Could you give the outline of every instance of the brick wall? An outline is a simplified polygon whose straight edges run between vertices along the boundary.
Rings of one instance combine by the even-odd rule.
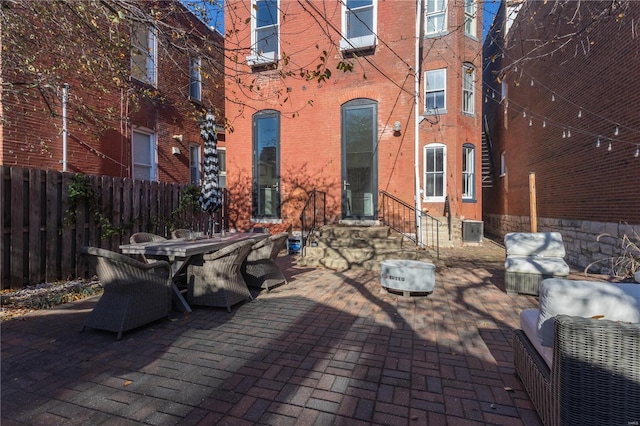
[[[560,42],[547,46],[548,54],[534,60],[521,60],[509,69],[505,78],[508,89],[507,101],[497,105],[498,95],[485,112],[492,122],[490,136],[494,143],[494,160],[498,160],[501,152],[505,152],[507,172],[505,176],[498,178],[493,188],[486,191],[484,199],[485,216],[521,217],[529,215],[529,173],[536,173],[537,216],[555,221],[567,220],[611,225],[621,223],[640,224],[640,159],[633,156],[640,143],[640,116],[637,112],[640,101],[640,87],[635,70],[640,66],[640,46],[637,41],[637,23],[640,18],[640,4],[633,2],[624,3],[624,9],[602,15],[593,26],[588,26],[592,16],[610,6],[611,2],[595,1],[580,4],[580,13],[575,15],[577,4],[570,1],[558,8],[554,14],[549,13],[555,2],[526,2],[511,29],[504,59],[500,58],[492,68],[509,67],[515,59],[535,56],[525,52],[534,47],[530,39],[544,40],[556,34],[569,33],[573,27],[565,22],[573,17],[578,27],[588,29],[559,49]],[[493,88],[500,86],[493,75]],[[595,146],[599,136],[601,140],[601,148]],[[613,149],[608,151],[609,141]],[[616,124],[620,130],[615,134]]]
[[[5,90],[2,100],[3,131],[0,159],[2,164],[62,171],[63,146],[62,125],[62,83],[70,84],[67,112],[69,136],[67,146],[68,171],[124,177],[131,176],[132,157],[131,134],[133,129],[140,128],[154,133],[157,138],[158,180],[169,182],[189,182],[189,143],[203,144],[197,121],[198,115],[208,108],[215,110],[221,124],[224,116],[224,96],[221,71],[222,57],[222,36],[210,30],[182,8],[174,4],[163,10],[164,28],[172,27],[189,29],[194,35],[192,40],[184,43],[195,47],[202,36],[217,49],[207,50],[202,63],[202,74],[211,78],[203,78],[203,101],[199,103],[189,101],[189,53],[166,39],[172,33],[158,33],[157,87],[147,86],[129,78],[129,49],[113,50],[114,46],[108,43],[105,22],[98,30],[102,38],[92,33],[80,34],[84,42],[57,52],[46,36],[39,39],[37,48],[52,55],[37,55],[38,65],[69,62],[68,71],[60,71],[45,82],[28,81],[26,85],[18,85],[26,75],[11,73],[3,68],[3,80],[17,84],[21,91]],[[103,59],[100,67],[83,72],[75,66],[74,57],[87,52]],[[55,23],[44,15],[25,14],[26,19],[31,19],[55,34]],[[4,51],[2,56],[5,63],[11,60],[11,51]],[[171,154],[173,146],[179,148],[180,155]],[[93,80],[100,82],[101,87],[87,83]],[[121,33],[128,34],[126,25],[122,24]],[[110,68],[105,65],[112,62],[119,65]],[[117,72],[123,69],[127,72],[125,77]],[[180,140],[173,135],[183,135]],[[74,20],[71,15],[64,19]]]
[[[414,131],[413,106],[415,54],[415,4],[405,2],[378,2],[377,26],[378,42],[374,53],[360,54],[356,60],[350,55],[343,55],[339,48],[341,17],[340,3],[304,4],[281,1],[281,53],[292,55],[285,61],[280,61],[276,70],[253,70],[246,65],[246,56],[250,54],[248,42],[251,38],[248,1],[226,1],[226,29],[231,34],[225,39],[228,50],[239,48],[237,61],[229,57],[227,61],[227,116],[235,130],[227,136],[228,181],[238,208],[234,214],[239,226],[247,226],[251,221],[252,140],[252,116],[257,110],[270,109],[281,111],[281,160],[282,222],[297,228],[299,214],[309,191],[315,188],[327,192],[328,217],[333,221],[341,220],[341,106],[352,99],[365,98],[377,101],[378,112],[377,147],[378,189],[388,191],[414,206]],[[460,114],[462,61],[473,62],[480,71],[478,42],[453,29],[459,26],[462,16],[455,13],[459,5],[449,14],[451,33],[441,39],[425,39],[425,70],[443,66],[449,67],[448,94],[449,113],[434,127],[425,122],[420,125],[419,160],[421,187],[423,146],[436,140],[448,145],[448,191],[452,196],[452,208],[455,215],[478,219],[481,215],[480,178],[477,179],[477,204],[460,203],[462,144],[468,141],[476,146],[479,165],[481,151],[480,132],[479,95],[476,104],[476,117],[466,117]],[[315,70],[323,51],[327,52],[326,67],[333,74],[327,81],[300,78],[298,71],[305,66]],[[343,72],[335,69],[341,59],[353,63],[353,72]],[[440,216],[444,207],[443,203],[421,206]],[[395,121],[401,122],[401,132],[394,134],[392,129]]]

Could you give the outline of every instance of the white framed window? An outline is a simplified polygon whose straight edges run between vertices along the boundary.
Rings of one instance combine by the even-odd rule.
[[[443,33],[447,30],[446,22],[447,20],[447,12],[446,8],[447,4],[447,0],[427,0],[426,7],[425,31],[427,36]]]
[[[376,45],[377,8],[376,6],[377,0],[348,0],[342,2],[342,29],[343,39],[341,39],[340,46],[342,50],[352,50],[373,47]]]
[[[227,171],[226,170],[226,148],[221,146],[218,150],[219,172],[219,188],[226,188]]]
[[[445,202],[446,176],[446,145],[439,143],[434,143],[424,146],[424,189],[423,200],[426,202]]]
[[[462,199],[468,201],[475,200],[475,173],[476,175],[475,148],[473,144],[464,143],[462,151]]]
[[[254,66],[275,63],[279,58],[279,0],[252,0],[252,17],[251,21],[252,27],[252,53],[247,59],[249,65]]]
[[[446,69],[429,70],[425,72],[425,113],[428,115],[432,115],[438,113],[446,112]]]
[[[201,68],[201,58],[190,58],[189,73],[190,82],[189,87],[189,97],[191,100],[200,101],[202,100]]]
[[[200,145],[196,144],[190,144],[189,147],[190,176],[190,183],[196,185],[200,185],[201,181],[201,149]]]
[[[500,156],[500,177],[502,177],[506,175],[506,153],[503,151]]]
[[[154,133],[138,129],[132,130],[132,156],[133,168],[132,178],[138,180],[146,180],[153,181],[157,180],[157,161],[156,138]]]
[[[475,68],[470,64],[463,64],[462,81],[462,109],[463,113],[470,114],[475,114]]]
[[[133,23],[131,29],[131,73],[132,77],[142,82],[155,86],[157,82],[157,74],[156,70],[157,58],[156,38],[153,29],[148,25],[141,23]]]
[[[466,35],[474,37],[477,37],[477,5],[476,0],[465,0],[464,12],[465,16],[464,30]]]

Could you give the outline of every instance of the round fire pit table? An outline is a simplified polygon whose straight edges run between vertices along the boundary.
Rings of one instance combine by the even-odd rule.
[[[381,262],[381,285],[390,292],[402,292],[403,296],[410,296],[414,293],[431,293],[435,285],[435,266],[431,263],[413,260],[392,259]]]

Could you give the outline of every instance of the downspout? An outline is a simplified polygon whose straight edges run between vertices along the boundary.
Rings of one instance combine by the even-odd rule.
[[[63,87],[62,98],[62,140],[63,144],[62,163],[62,172],[67,172],[67,136],[68,132],[67,125],[67,107],[69,87],[69,83],[64,83]]]
[[[417,0],[416,5],[416,39],[415,50],[414,105],[414,170],[415,192],[414,196],[415,200],[416,222],[416,238],[419,248],[424,248],[422,225],[420,182],[419,132],[420,116],[419,112],[420,104],[420,83],[422,64],[423,27],[424,5],[424,0]]]

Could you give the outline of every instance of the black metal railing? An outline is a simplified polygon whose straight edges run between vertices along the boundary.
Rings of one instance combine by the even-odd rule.
[[[326,224],[326,192],[315,190],[311,191],[300,215],[302,240],[301,243],[301,247],[305,247],[308,237],[312,235],[315,229]],[[304,256],[304,250],[301,250],[301,255]]]
[[[420,240],[417,234],[417,217],[415,207],[405,202],[385,191],[380,190],[379,216],[383,224],[400,233],[418,245]],[[427,240],[422,242],[423,246],[428,246],[436,250],[437,258],[440,259],[439,249],[440,245],[439,240],[439,229],[442,222],[424,211],[420,211],[420,215],[426,223],[427,231],[423,233]]]

